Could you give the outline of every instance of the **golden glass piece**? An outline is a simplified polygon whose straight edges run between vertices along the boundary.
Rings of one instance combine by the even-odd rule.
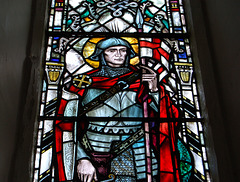
[[[191,72],[182,71],[180,71],[180,74],[182,81],[187,83],[188,81],[189,83],[190,73]]]
[[[50,71],[48,72],[50,81],[55,82],[56,82],[59,77],[60,73],[60,71]]]

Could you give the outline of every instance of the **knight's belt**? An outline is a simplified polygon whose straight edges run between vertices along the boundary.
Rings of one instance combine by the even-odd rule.
[[[117,156],[122,153],[135,143],[141,139],[144,135],[144,130],[141,128],[132,135],[125,140],[120,142],[115,146],[112,148],[110,152],[112,157],[113,158]],[[92,147],[85,133],[84,135],[81,142],[85,149],[87,151],[91,153],[92,152],[94,152]]]

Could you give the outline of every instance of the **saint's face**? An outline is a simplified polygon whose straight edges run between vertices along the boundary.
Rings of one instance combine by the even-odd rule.
[[[115,46],[107,48],[104,52],[104,56],[107,64],[112,67],[122,67],[124,65],[127,53],[127,47],[123,46]]]

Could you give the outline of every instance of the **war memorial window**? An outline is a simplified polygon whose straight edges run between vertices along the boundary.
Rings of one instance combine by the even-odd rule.
[[[36,145],[33,182],[58,181],[62,182],[73,181],[117,181],[121,182],[148,181],[175,182],[210,181],[208,163],[203,132],[204,118],[202,118],[194,66],[191,53],[189,37],[186,24],[183,0],[51,0],[50,5],[47,31],[46,54],[44,62],[45,75],[43,79],[39,118],[38,139]]]

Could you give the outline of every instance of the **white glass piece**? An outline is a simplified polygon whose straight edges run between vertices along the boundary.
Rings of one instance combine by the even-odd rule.
[[[41,104],[40,109],[40,116],[43,116],[44,114],[43,110],[44,112],[44,104]]]
[[[52,45],[52,37],[49,37],[48,41],[48,45]]]
[[[161,56],[161,62],[165,67],[168,71],[169,69],[169,63],[167,59],[163,56]]]
[[[65,172],[67,180],[71,180],[73,179],[74,171],[75,161],[74,163],[75,159],[74,161],[75,155],[75,144],[74,146],[73,142],[67,142],[69,143],[64,143],[63,146],[63,157]]]
[[[205,147],[202,147],[203,157],[204,161],[206,161],[207,160],[206,151]]]
[[[148,62],[148,66],[151,67],[154,65],[150,62]]]
[[[84,49],[85,43],[90,39],[88,38],[80,38],[82,39],[78,40],[78,42],[74,41],[70,43],[71,45],[74,44],[74,48],[80,52],[82,52],[83,47]]]
[[[61,26],[62,18],[62,12],[57,11],[55,12],[55,16],[54,25],[57,26]]]
[[[53,131],[53,120],[45,120],[44,123],[44,134],[46,134],[46,133],[51,131],[52,129]]]
[[[149,9],[151,12],[151,13],[155,14],[158,10],[159,12],[159,9],[153,6],[150,6]]]
[[[57,96],[57,90],[48,90],[47,95],[47,101],[45,102],[48,102],[56,98]]]
[[[56,176],[55,175],[55,169],[53,165],[52,167],[52,177]],[[54,182],[54,180],[52,181]]]
[[[192,62],[192,58],[190,57],[189,56],[188,60],[191,64]]]
[[[193,94],[196,95],[197,95],[197,91],[196,84],[193,84]]]
[[[177,54],[174,54],[174,60],[178,60]]]
[[[198,135],[198,131],[197,124],[194,122],[187,122],[186,124],[188,129],[195,134]]]
[[[43,127],[43,121],[40,121],[39,124],[39,129],[42,129]]]
[[[74,94],[74,93],[63,90],[62,97],[67,100],[78,99],[78,95]]]
[[[41,102],[45,103],[43,102],[45,102],[46,92],[42,92]]]
[[[148,57],[152,57],[153,56],[153,52],[152,49],[148,48],[140,48],[140,51],[141,57],[146,57],[144,56]]]
[[[73,133],[72,132],[64,131],[63,134],[63,142],[72,141],[73,141]]]
[[[187,33],[187,29],[186,26],[183,26],[183,33]]]
[[[39,168],[40,160],[40,148],[37,148],[35,158],[35,168]]]
[[[51,7],[55,7],[55,0],[52,0]]]
[[[75,72],[78,68],[84,64],[85,62],[83,58],[80,54],[75,51],[71,49],[71,50],[68,51],[66,55],[66,69],[71,73]]]
[[[210,182],[211,181],[209,172],[206,172],[206,176],[207,182]]]
[[[154,68],[154,70],[158,70],[161,66],[161,64],[157,64]]]
[[[123,19],[130,24],[134,22],[134,18],[132,14],[128,12],[125,12],[123,16]]]
[[[128,33],[132,33],[137,32],[136,28],[132,27],[129,27],[128,29],[123,32]]]
[[[180,12],[181,14],[185,12],[184,11],[183,6],[180,6]],[[181,16],[183,16],[182,14]]]
[[[100,16],[99,23],[103,25],[104,24],[112,19],[113,19],[113,18],[110,12],[106,12],[108,13],[104,13],[101,17]]]
[[[202,133],[200,134],[201,144],[204,145],[204,138]]]
[[[184,45],[184,42],[183,41],[179,41],[179,45]]]
[[[197,113],[197,118],[201,118],[201,115],[199,111]]]
[[[204,174],[203,163],[202,162],[202,158],[194,152],[192,152],[194,159],[195,167],[200,173]]]
[[[165,70],[162,72],[161,73],[159,76],[159,83],[167,74],[168,76],[168,72]]]
[[[207,162],[203,163],[205,164],[205,169],[208,170],[209,170],[209,167]]]
[[[153,26],[151,26],[144,24],[143,27],[143,32],[147,33],[151,31],[153,28]]]
[[[186,45],[186,51],[188,56],[191,56],[190,46],[187,44]]]
[[[79,5],[81,5],[79,4],[83,1],[81,0],[69,0],[69,4],[73,7],[77,7]]]
[[[41,174],[49,169],[50,169],[51,165],[52,157],[52,148],[48,150],[41,155],[41,161],[40,170],[40,174]]]
[[[53,8],[50,10],[50,14],[53,15],[54,15],[54,11],[55,12]]]
[[[53,15],[50,15],[49,20],[49,27],[52,27],[53,23]]]
[[[179,12],[172,12],[173,20],[174,27],[175,26],[181,26],[180,17],[180,16]]]
[[[200,108],[199,109],[199,104],[197,96],[195,96],[194,99],[196,109],[199,110]]]
[[[161,48],[165,50],[166,52],[170,53],[171,51],[171,47],[166,44],[166,43],[162,41],[161,44]]]
[[[158,1],[154,0],[148,0],[151,2],[157,7],[161,8],[165,3],[165,0],[156,0]]]
[[[46,60],[49,61],[50,60],[51,48],[52,47],[48,47],[47,50],[46,56]]]
[[[50,90],[53,89],[51,90],[55,90],[59,87],[56,85],[48,85],[48,89]]]
[[[129,27],[131,26],[126,22],[119,18],[114,18],[114,19],[105,24],[105,28],[106,27],[112,32],[123,32],[123,30],[128,28]]]
[[[93,69],[92,67],[87,64],[86,64],[77,71],[73,74],[73,76],[76,75],[80,74],[85,73]]]
[[[203,131],[202,125],[201,122],[198,122],[199,131]]]
[[[38,182],[38,172],[40,171],[36,170],[34,172],[34,177],[33,182]]]
[[[39,130],[38,133],[37,146],[39,146],[40,148],[42,135],[42,130]]]
[[[69,117],[77,116],[78,110],[77,111],[78,106],[77,108],[78,104],[78,100],[71,100],[70,102],[69,100],[67,104],[64,112],[64,116],[71,116]]]
[[[87,32],[91,32],[96,29],[100,26],[98,23],[93,23],[95,24],[90,24],[86,26],[83,27],[84,31]]]
[[[186,23],[184,15],[181,15],[182,24],[185,25],[186,25]]]
[[[192,105],[193,103],[193,96],[191,91],[184,91],[182,92],[184,97],[188,98],[191,102]]]

